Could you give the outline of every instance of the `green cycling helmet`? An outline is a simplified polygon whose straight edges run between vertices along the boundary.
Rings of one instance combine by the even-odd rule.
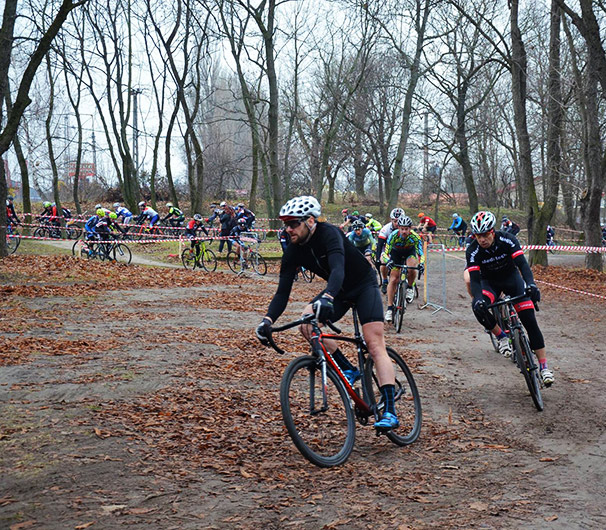
[[[104,217],[106,213],[104,209],[100,208],[96,210],[96,214],[100,217]]]

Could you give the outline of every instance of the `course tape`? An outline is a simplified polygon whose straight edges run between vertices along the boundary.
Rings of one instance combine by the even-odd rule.
[[[110,243],[132,244],[133,243],[146,244],[164,242],[181,242],[186,243],[192,241],[227,240],[234,242],[240,241],[254,243],[260,242],[255,238],[241,237],[237,239],[226,236],[200,236],[202,237],[190,238],[177,237],[173,238],[157,239],[122,240],[114,239],[105,242]],[[14,238],[34,240],[53,241],[65,241],[72,242],[80,241],[85,242],[84,240],[74,239],[53,238],[21,235],[9,235],[9,238]],[[92,243],[104,242],[99,240],[93,240]]]
[[[568,246],[556,245],[557,246],[539,245],[523,245],[520,247],[524,250],[555,250],[584,253],[606,253],[606,247],[573,246],[575,245]],[[428,249],[429,252],[452,252],[465,251],[467,247],[454,247],[450,248]]]
[[[598,298],[606,300],[606,296],[587,292],[554,284],[540,280],[535,280],[536,282],[560,289],[576,293],[584,295]]]

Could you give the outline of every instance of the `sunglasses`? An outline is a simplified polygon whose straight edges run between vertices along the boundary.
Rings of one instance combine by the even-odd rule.
[[[304,221],[302,220],[290,220],[292,221],[288,221],[284,222],[284,227],[286,228],[295,229],[299,227]]]

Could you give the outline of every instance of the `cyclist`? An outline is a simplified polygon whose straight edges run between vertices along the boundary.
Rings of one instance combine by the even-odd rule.
[[[121,206],[122,205],[117,202],[113,204],[114,211],[117,215],[117,219],[124,224],[129,225],[132,220],[133,216],[132,212],[125,207]]]
[[[467,223],[463,219],[458,213],[453,213],[452,217],[453,219],[451,226],[447,229],[448,231],[452,230],[455,235],[459,236],[459,245],[463,246],[465,242],[465,238],[467,230]]]
[[[555,244],[554,240],[555,234],[555,229],[550,225],[548,225],[546,229],[546,244],[549,246],[554,246]]]
[[[208,232],[203,225],[203,217],[199,214],[195,214],[191,220],[187,224],[184,232],[186,237],[190,239],[191,244],[191,248],[195,248],[197,256],[200,252],[199,244],[200,245],[199,241],[197,238],[197,230],[200,229],[208,236]]]
[[[17,225],[21,223],[16,213],[14,205],[14,197],[9,195],[6,200],[6,208],[7,222],[10,224],[15,224]]]
[[[532,272],[518,241],[512,234],[494,230],[496,218],[490,211],[479,211],[471,220],[471,229],[475,236],[475,240],[467,249],[466,253],[469,284],[473,299],[472,307],[477,320],[497,337],[499,344],[499,350],[505,357],[510,357],[512,352],[508,337],[497,324],[494,316],[487,308],[487,304],[493,303],[499,296],[501,292],[513,297],[523,294],[527,285],[531,291],[530,296],[517,303],[515,307],[521,321],[528,334],[529,342],[539,361],[541,378],[546,386],[550,386],[554,381],[554,374],[547,366],[544,339],[535,317],[534,302],[540,302],[540,292],[535,283]]]
[[[114,233],[119,232],[123,235],[127,232],[127,229],[123,229],[120,225],[118,221],[118,215],[114,212],[110,211],[110,213],[105,216],[109,230]]]
[[[437,229],[437,225],[435,221],[424,213],[420,212],[418,215],[419,223],[417,227],[417,231],[422,234],[426,234],[427,236],[428,243],[431,244],[433,239],[433,235]]]
[[[249,230],[246,218],[242,217],[237,219],[236,223],[230,231],[229,236],[232,240],[233,244],[235,248],[235,252],[239,253],[242,248],[245,258],[247,254],[248,247],[245,243],[241,241],[241,236],[244,232],[248,232]]]
[[[376,238],[378,233],[381,229],[382,225],[378,220],[374,219],[372,213],[366,213],[364,217],[366,218],[366,222],[365,224],[367,228],[371,230],[372,235]]]
[[[303,314],[315,313],[320,322],[337,321],[352,307],[356,307],[367,346],[376,366],[386,410],[381,419],[375,423],[375,428],[383,430],[399,427],[394,404],[395,379],[394,370],[385,348],[381,296],[371,266],[349,241],[337,226],[318,220],[321,215],[321,206],[315,198],[310,196],[300,196],[290,200],[281,208],[279,216],[292,239],[282,257],[278,287],[265,316],[256,329],[256,336],[266,346],[268,329],[284,311],[288,302],[297,268],[303,266],[328,282],[325,288],[304,309]],[[334,341],[325,341],[326,345],[346,377],[353,383],[360,375],[359,371],[347,360]],[[310,339],[310,326],[302,326],[301,331],[306,339]]]
[[[361,220],[357,220],[352,223],[352,231],[346,236],[365,257],[371,265],[373,264],[372,257],[373,248],[377,245],[371,233],[370,229],[366,228]]]
[[[375,255],[376,260],[375,264],[379,269],[382,279],[381,292],[386,295],[388,283],[388,271],[386,266],[381,262],[380,257],[383,251],[383,249],[388,238],[393,231],[397,229],[397,219],[406,214],[402,208],[395,207],[390,214],[390,222],[384,225],[379,232],[377,240],[377,245]]]
[[[162,219],[162,223],[163,222],[169,221],[171,227],[182,227],[185,219],[185,215],[183,213],[179,208],[174,206],[171,202],[166,203],[166,207],[168,211],[167,215]]]
[[[412,230],[412,219],[404,214],[397,219],[397,225],[398,229],[393,231],[390,235],[387,241],[381,257],[382,263],[386,265],[390,262],[396,265],[406,265],[410,267],[415,267],[424,263],[423,244],[421,238],[416,232]],[[388,305],[385,320],[389,322],[393,319],[393,302],[398,283],[401,275],[401,270],[396,267],[392,267],[389,277],[389,283],[387,287],[387,301]],[[406,291],[406,299],[407,303],[411,303],[414,299],[414,286],[417,276],[417,269],[409,269],[407,273],[408,287]]]
[[[343,223],[339,226],[344,232],[348,232],[348,227],[355,221],[359,219],[359,213],[357,210],[349,214],[348,209],[343,209],[342,211],[343,219]]]
[[[500,230],[504,232],[509,232],[515,236],[516,235],[520,232],[520,228],[519,225],[507,218],[509,217],[503,215]]]
[[[143,224],[146,218],[149,219],[149,224],[150,228],[154,227],[159,220],[159,214],[155,210],[148,206],[147,206],[145,200],[138,203],[139,210],[140,208],[140,213],[135,222],[138,225]]]
[[[246,208],[243,203],[238,203],[235,209],[235,215],[237,220],[244,218],[246,222],[247,229],[250,231],[253,227],[254,223],[256,219],[255,214],[250,210]]]
[[[95,214],[88,219],[84,226],[85,232],[85,238],[87,241],[94,240],[98,239],[96,227],[100,220],[106,216],[106,211],[102,208],[98,208]]]

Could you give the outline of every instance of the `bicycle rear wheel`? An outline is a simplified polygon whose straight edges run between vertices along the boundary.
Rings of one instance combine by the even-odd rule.
[[[201,265],[206,271],[210,272],[214,272],[217,268],[217,260],[216,256],[213,251],[205,247],[201,254],[199,260]]]
[[[6,242],[8,253],[9,255],[15,253],[19,245],[21,240],[18,233],[16,232],[12,232],[11,235],[7,234],[6,238]]]
[[[239,253],[237,253],[234,251],[229,251],[226,258],[227,263],[230,269],[235,273],[239,273],[241,270],[241,265]]]
[[[400,424],[398,428],[384,433],[394,443],[401,446],[409,445],[418,439],[422,424],[422,410],[420,396],[411,371],[402,358],[391,348],[387,346],[387,351],[395,371],[395,401],[397,414]],[[365,365],[365,383],[370,392],[369,399],[372,405],[377,407],[377,411],[381,417],[384,406],[378,380],[374,366],[374,361],[368,356]]]
[[[539,377],[538,365],[534,353],[530,347],[526,335],[519,329],[515,329],[513,333],[513,341],[516,358],[516,362],[525,379],[530,394],[537,410],[543,411],[544,407],[540,388],[541,384]]]
[[[295,359],[288,365],[282,378],[280,389],[280,397],[283,420],[288,432],[296,447],[307,460],[320,467],[331,467],[344,463],[352,452],[355,440],[355,418],[347,393],[341,381],[331,368],[327,367],[326,392],[327,402],[324,408],[321,370],[313,356],[303,356]]]
[[[267,272],[267,266],[265,261],[263,257],[256,251],[252,251],[250,255],[249,262],[256,273],[260,275],[265,275]]]
[[[115,245],[112,251],[112,255],[113,259],[117,262],[126,264],[130,264],[132,259],[132,254],[130,249],[124,244],[119,243]]]
[[[196,259],[195,250],[192,248],[187,248],[183,250],[181,257],[184,268],[194,270],[197,264]]]

